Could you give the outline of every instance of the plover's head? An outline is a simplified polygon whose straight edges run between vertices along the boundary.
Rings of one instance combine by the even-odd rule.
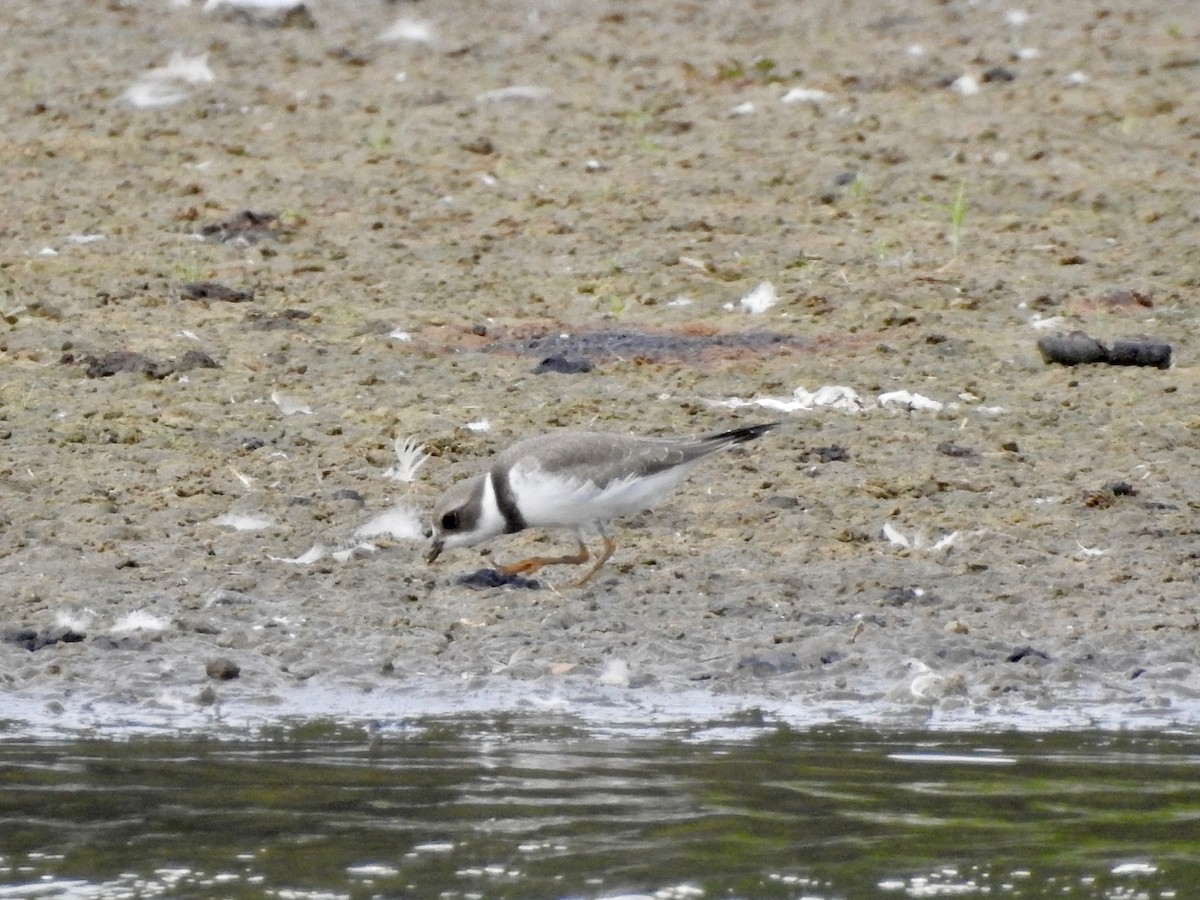
[[[486,473],[456,483],[445,493],[436,506],[433,514],[431,546],[426,560],[431,563],[445,550],[474,545],[504,532],[504,521],[498,510],[495,497],[489,477]]]

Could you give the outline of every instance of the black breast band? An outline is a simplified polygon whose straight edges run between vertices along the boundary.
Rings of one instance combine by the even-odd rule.
[[[498,508],[505,522],[505,533],[515,533],[525,529],[527,524],[518,506],[515,494],[512,488],[507,471],[493,470],[490,474]]]

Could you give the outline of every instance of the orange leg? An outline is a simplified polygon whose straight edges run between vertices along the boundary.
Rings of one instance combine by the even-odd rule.
[[[604,549],[597,561],[589,571],[574,584],[578,587],[586,584],[599,570],[608,560],[612,555],[616,548],[616,542],[606,534],[603,535]]]
[[[535,557],[523,560],[507,565],[497,565],[497,569],[501,574],[510,575],[532,573],[547,565],[567,564],[580,565],[588,561],[590,555],[585,544],[580,539],[576,555],[557,557]]]
[[[497,570],[503,575],[525,574],[535,572],[544,566],[561,564],[582,565],[590,559],[590,553],[580,537],[578,547],[578,551],[575,555],[558,557],[535,557],[519,561],[510,565],[497,566]],[[609,536],[603,533],[603,551],[592,567],[573,585],[577,587],[584,585],[600,570],[613,554],[616,548],[616,542]]]

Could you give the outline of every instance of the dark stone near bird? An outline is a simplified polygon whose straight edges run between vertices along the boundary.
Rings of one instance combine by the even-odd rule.
[[[920,605],[932,605],[940,602],[940,598],[930,592],[921,592],[914,588],[893,587],[886,590],[882,600],[890,606],[901,607],[910,603],[916,603]]]
[[[830,446],[816,448],[813,452],[821,463],[838,462],[850,461],[850,452],[845,448],[839,445],[832,445]]]
[[[105,378],[121,373],[141,374],[157,379],[162,379],[174,374],[197,368],[220,368],[219,364],[207,354],[196,350],[189,350],[175,360],[155,361],[138,352],[119,350],[96,355],[88,353],[78,357],[68,354],[60,361],[65,364],[79,364],[85,366],[85,374],[90,378]]]
[[[1170,369],[1173,348],[1165,342],[1124,340],[1115,342],[1108,353],[1108,362],[1113,365],[1155,367],[1161,369]]]
[[[936,445],[936,450],[940,453],[947,456],[955,458],[962,458],[971,457],[976,455],[975,451],[952,442],[941,442]]]
[[[212,357],[202,351],[194,350],[187,351],[172,364],[168,364],[171,368],[169,374],[186,371],[197,368],[216,369],[222,368]]]
[[[987,69],[982,75],[980,80],[984,83],[1002,82],[1005,83],[1015,80],[1016,76],[1011,70],[1001,66],[998,66]]]
[[[1031,646],[1024,646],[1013,651],[1006,659],[1007,662],[1015,663],[1023,661],[1027,659],[1037,662],[1048,662],[1052,659],[1048,654]]]
[[[218,282],[208,281],[202,281],[184,284],[182,288],[182,295],[188,299],[201,300],[212,300],[237,303],[251,301],[254,296],[253,291],[241,291],[226,286]]]
[[[1108,351],[1100,342],[1081,331],[1076,330],[1067,335],[1058,334],[1041,338],[1037,345],[1045,362],[1072,366],[1081,364],[1102,363],[1108,361]]]
[[[560,374],[583,374],[593,371],[593,365],[589,360],[580,358],[571,358],[559,356],[551,356],[542,360],[534,371],[535,374],[555,373]]]
[[[1153,367],[1167,370],[1171,365],[1172,349],[1166,342],[1143,340],[1123,340],[1115,342],[1111,349],[1078,329],[1065,336],[1060,334],[1044,337],[1038,341],[1038,347],[1046,363],[1057,363],[1069,366],[1092,363],[1107,363],[1112,365]]]
[[[77,360],[86,366],[85,372],[88,378],[100,378],[109,377],[122,372],[130,372],[138,374],[152,374],[155,364],[142,354],[130,351],[109,351],[98,356],[89,354]]]
[[[300,323],[311,318],[311,313],[297,309],[286,309],[280,312],[268,314],[255,310],[248,313],[246,320],[255,330],[267,331],[284,330],[295,330],[300,328]]]
[[[254,243],[267,238],[275,238],[287,232],[279,216],[274,213],[260,213],[249,210],[244,210],[224,221],[203,226],[200,231],[201,236],[210,241],[222,243],[234,240],[239,240],[246,243]]]
[[[0,634],[0,641],[19,645],[32,652],[61,643],[75,643],[85,640],[85,635],[67,628],[58,628],[38,631],[32,628],[6,628]]]
[[[240,677],[240,667],[230,659],[223,657],[210,659],[206,664],[206,673],[208,677],[217,680],[231,680]]]
[[[511,587],[532,590],[540,590],[542,586],[536,579],[528,579],[518,575],[505,574],[495,569],[482,568],[469,575],[459,578],[456,583],[463,586],[478,590],[500,587]]]

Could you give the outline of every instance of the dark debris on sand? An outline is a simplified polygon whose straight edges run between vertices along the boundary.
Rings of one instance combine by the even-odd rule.
[[[482,568],[469,575],[460,577],[455,583],[463,586],[478,590],[489,589],[499,587],[512,587],[520,589],[539,590],[543,587],[540,582],[534,579],[528,579],[518,575],[505,574],[495,569]]]
[[[125,372],[144,375],[156,379],[163,379],[172,375],[199,368],[220,369],[220,365],[207,354],[197,350],[189,350],[176,359],[157,361],[133,351],[117,350],[98,354],[64,355],[59,362],[66,365],[75,364],[84,365],[87,378],[104,378]]]

